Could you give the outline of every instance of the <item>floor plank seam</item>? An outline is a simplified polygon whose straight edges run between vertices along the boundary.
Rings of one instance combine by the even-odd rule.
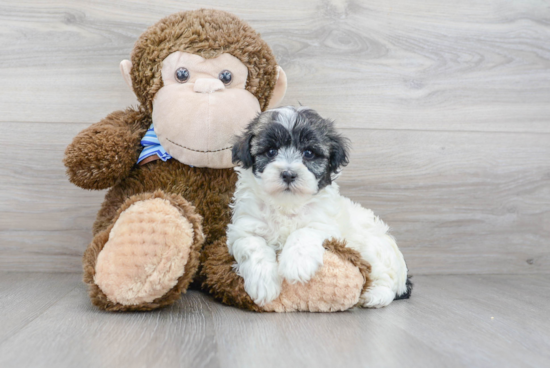
[[[23,325],[19,327],[18,331],[17,331],[10,336],[5,338],[2,340],[0,340],[0,346],[1,346],[7,341],[16,336],[24,330],[28,325],[32,323],[44,314],[44,313],[52,308],[74,290],[79,286],[75,286],[72,288],[60,297],[54,302],[33,318],[27,322]]]

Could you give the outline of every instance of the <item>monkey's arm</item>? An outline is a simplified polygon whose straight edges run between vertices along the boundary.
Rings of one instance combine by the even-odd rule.
[[[70,181],[76,185],[85,189],[106,189],[114,185],[118,180],[127,176],[136,163],[142,149],[140,141],[151,123],[150,117],[144,112],[128,108],[127,110],[114,112],[99,122],[92,125],[78,134],[67,148],[65,152],[64,163],[67,168],[67,172]]]

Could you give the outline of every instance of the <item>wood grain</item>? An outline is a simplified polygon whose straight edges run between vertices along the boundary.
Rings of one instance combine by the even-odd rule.
[[[119,75],[118,63],[129,55],[134,42],[144,29],[164,16],[180,10],[213,7],[231,11],[251,23],[271,45],[289,78],[289,91],[284,103],[308,105],[341,122],[342,126],[398,129],[550,132],[548,117],[550,113],[550,26],[550,8],[542,2],[517,2],[513,0],[500,0],[485,4],[477,1],[395,1],[376,4],[357,1],[286,0],[260,3],[254,0],[240,0],[226,5],[214,0],[181,3],[169,1],[95,1],[47,2],[11,0],[0,4],[0,46],[3,51],[0,57],[0,108],[2,121],[93,123],[112,111],[134,103],[135,99]]]
[[[55,367],[149,367],[153,366],[172,367],[367,367],[470,367],[505,366],[542,367],[550,365],[550,313],[547,306],[550,301],[550,275],[461,275],[457,276],[419,276],[414,278],[415,288],[411,299],[393,302],[389,307],[377,310],[358,309],[334,314],[299,313],[279,314],[259,314],[221,305],[200,292],[190,291],[170,308],[148,313],[107,313],[96,310],[89,303],[84,286],[80,284],[65,295],[57,295],[57,302],[52,303],[31,321],[10,332],[0,346],[0,365],[7,368],[32,366]],[[35,294],[36,289],[52,290],[61,278],[79,281],[80,275],[35,274],[20,273],[18,287],[0,291],[11,307],[3,310],[0,319],[1,325],[21,315],[16,306],[31,301],[38,304],[55,296],[44,293]],[[11,283],[12,275],[0,274],[0,285]]]
[[[10,0],[0,3],[0,150],[3,160],[0,169],[0,266],[3,270],[79,272],[81,254],[91,239],[91,227],[105,192],[84,191],[68,183],[61,161],[65,147],[78,132],[111,112],[135,103],[135,98],[120,77],[117,63],[128,57],[139,34],[162,17],[180,10],[214,7],[236,13],[264,35],[289,77],[289,88],[284,104],[307,104],[336,121],[353,140],[354,148],[351,164],[339,181],[345,194],[371,208],[389,224],[408,261],[412,274],[480,273],[550,273],[550,67],[550,7],[539,1],[498,0],[488,3],[448,0],[373,2],[325,0],[262,2],[245,0],[223,3],[210,0],[198,2],[149,1],[64,1]]]
[[[78,287],[70,292],[49,309],[34,323],[30,323],[9,339],[0,345],[0,366],[7,367],[39,366],[46,367],[53,366],[74,367],[79,366],[122,367],[173,367],[177,366],[194,367],[207,367],[218,366],[212,322],[207,305],[203,296],[197,292],[192,292],[173,307],[150,313],[119,314],[101,312],[90,305],[84,285],[80,282]],[[34,335],[34,341],[29,344],[21,343]],[[81,280],[79,275],[71,274],[74,279]]]
[[[351,137],[354,148],[350,166],[344,171],[341,179],[342,193],[370,208],[390,225],[391,230],[403,252],[412,273],[525,273],[550,271],[550,140],[549,134],[490,133],[347,130],[343,132]]]
[[[343,129],[343,134],[353,139],[351,162],[338,181],[344,194],[370,208],[389,224],[407,260],[411,274],[479,273],[548,273],[550,269],[550,163],[550,134],[478,132],[437,132],[394,130]],[[84,191],[70,184],[64,176],[64,168],[61,162],[64,147],[82,126],[73,124],[0,123],[4,135],[0,139],[0,146],[6,147],[9,166],[0,166],[0,212],[5,213],[0,219],[0,249],[4,255],[0,260],[0,265],[4,270],[79,271],[82,253],[91,239],[91,227],[102,200],[103,192]]]
[[[0,344],[38,317],[45,311],[76,287],[81,285],[80,276],[73,274],[50,274],[46,275],[38,273],[7,273],[3,272],[0,276],[0,316]]]

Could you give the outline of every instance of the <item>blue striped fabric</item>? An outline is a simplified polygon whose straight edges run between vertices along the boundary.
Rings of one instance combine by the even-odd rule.
[[[150,127],[141,141],[141,145],[145,147],[144,148],[139,157],[137,163],[139,163],[146,158],[154,155],[158,155],[161,160],[166,161],[172,158],[165,150],[161,145],[155,132],[153,124],[152,123]]]

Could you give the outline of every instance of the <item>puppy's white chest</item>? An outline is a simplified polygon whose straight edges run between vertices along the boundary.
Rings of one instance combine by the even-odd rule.
[[[266,238],[268,245],[278,250],[282,249],[286,242],[288,237],[294,232],[307,226],[311,220],[311,216],[308,214],[308,209],[303,209],[299,212],[290,214],[283,213],[272,208],[268,213],[266,218],[264,218],[265,223],[268,224],[269,234],[267,234]]]
[[[279,243],[278,248],[282,248],[286,241],[286,240],[291,233],[302,227],[298,217],[299,216],[291,216],[279,215],[275,221],[272,225],[273,225],[271,230],[277,235],[277,243]]]

